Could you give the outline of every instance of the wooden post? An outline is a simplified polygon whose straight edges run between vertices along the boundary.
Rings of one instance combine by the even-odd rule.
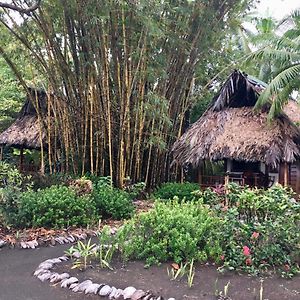
[[[284,178],[283,182],[285,187],[288,186],[288,163],[286,162],[284,162]]]

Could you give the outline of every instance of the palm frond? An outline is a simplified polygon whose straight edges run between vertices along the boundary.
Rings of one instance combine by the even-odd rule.
[[[295,80],[299,79],[300,69],[300,62],[286,68],[275,77],[259,97],[256,104],[256,108],[260,108],[267,103],[271,102],[273,107],[271,110],[270,115],[274,115],[278,109],[280,109],[279,102],[280,104],[280,96],[277,100],[276,98],[283,90],[285,94],[290,89],[289,93],[292,93],[291,86],[291,82]]]

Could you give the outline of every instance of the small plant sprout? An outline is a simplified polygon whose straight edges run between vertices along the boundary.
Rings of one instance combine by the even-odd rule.
[[[88,258],[92,256],[94,253],[93,249],[94,249],[96,245],[95,244],[91,244],[91,240],[90,238],[86,244],[81,241],[78,241],[77,246],[73,247],[72,253],[78,252],[80,255],[80,257],[76,259],[76,260],[74,263],[72,268],[83,268],[84,270],[87,268],[88,264]]]
[[[224,287],[223,293],[222,291],[218,292],[217,288],[216,291],[216,293],[219,293],[216,295],[218,300],[228,300],[232,299],[228,296],[229,284],[230,286],[230,281],[228,281],[228,282]]]
[[[263,280],[260,281],[260,286],[259,299],[262,300],[263,300]]]
[[[219,290],[218,289],[218,277],[215,281],[214,286],[214,294],[215,296],[219,296],[220,294]]]
[[[104,226],[102,230],[98,235],[99,242],[98,251],[97,251],[99,259],[99,264],[101,268],[108,268],[112,270],[112,268],[110,265],[114,252],[115,254],[116,246],[111,241],[110,229],[108,226]]]
[[[224,287],[224,296],[227,297],[228,295],[228,293],[230,282],[229,280],[228,282]]]
[[[187,274],[188,280],[188,285],[190,289],[193,285],[194,278],[195,274],[194,259],[193,258],[190,264],[188,275]]]

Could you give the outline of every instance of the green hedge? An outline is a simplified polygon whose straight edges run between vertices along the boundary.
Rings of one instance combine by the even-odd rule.
[[[120,219],[125,219],[129,218],[133,215],[134,211],[134,206],[130,194],[122,190],[112,187],[109,182],[106,182],[102,180],[95,184],[94,189],[92,194],[93,200],[95,204],[97,212],[105,218],[111,218],[119,220]]]
[[[175,200],[165,202],[156,201],[154,210],[136,216],[130,221],[124,225],[118,233],[117,242],[122,253],[125,258],[145,259],[148,264],[170,261],[180,262],[187,260],[194,259],[205,262],[210,258],[217,259],[221,254],[222,250],[219,245],[218,241],[215,237],[215,233],[218,229],[220,224],[219,218],[207,207],[199,202],[179,202]]]
[[[30,191],[22,193],[19,200],[20,201],[19,208],[19,226],[24,227],[35,227],[58,228],[62,228],[70,226],[85,226],[93,222],[96,217],[96,208],[91,198],[87,196],[82,196],[80,197],[76,195],[75,191],[65,186],[52,186],[52,187],[36,191],[38,192]]]
[[[184,183],[177,183],[169,182],[163,184],[158,188],[156,190],[153,194],[153,197],[157,199],[161,199],[168,200],[172,199],[176,196],[179,200],[183,200],[184,199],[188,201],[194,199],[194,195],[191,193],[197,190],[199,190],[199,185],[195,183],[186,182]]]

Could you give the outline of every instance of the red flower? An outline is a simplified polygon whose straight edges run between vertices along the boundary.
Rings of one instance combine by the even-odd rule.
[[[260,234],[257,232],[253,232],[253,235],[252,233],[251,239],[257,239],[258,238]]]
[[[252,263],[252,262],[251,258],[247,258],[245,261],[247,266],[251,265]]]
[[[245,246],[243,246],[243,254],[246,256],[250,256],[251,253],[249,247]]]

